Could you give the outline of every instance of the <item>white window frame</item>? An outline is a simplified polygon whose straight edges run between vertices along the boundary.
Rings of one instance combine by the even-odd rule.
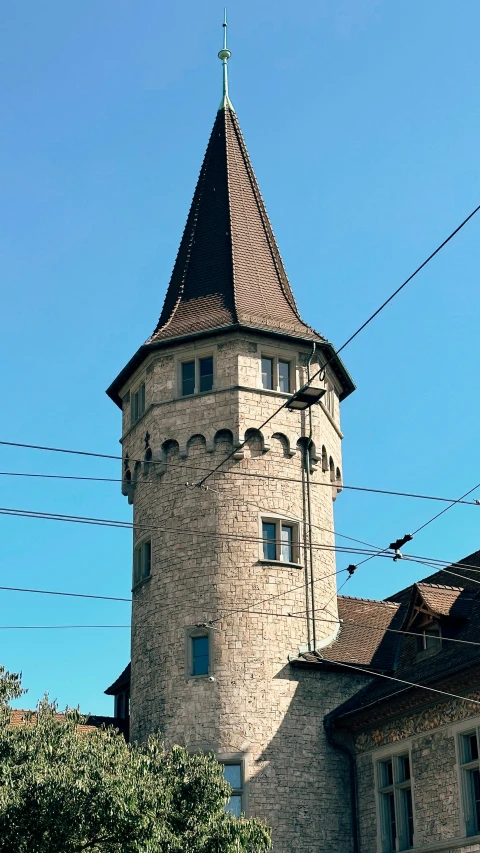
[[[388,853],[392,850],[401,851],[414,849],[416,845],[416,831],[415,804],[413,795],[414,789],[414,782],[411,753],[411,741],[404,741],[396,745],[390,745],[374,752],[372,758],[374,765],[374,777],[377,823],[377,853]],[[395,848],[389,847],[386,825],[385,805],[383,795],[389,793],[394,793],[395,817],[397,831]],[[405,814],[405,810],[401,802],[402,792],[407,789],[411,790],[411,795],[413,822],[413,844],[409,845],[408,832],[408,825]],[[382,786],[380,765],[388,760],[392,760],[394,776],[393,786]],[[410,779],[402,782],[396,781],[396,776],[398,772],[399,760],[405,756],[409,759]]]
[[[296,391],[296,360],[293,354],[274,353],[270,351],[264,351],[262,350],[260,354],[259,367],[259,387],[263,390],[287,395],[288,396]],[[272,385],[272,389],[264,388],[262,376],[262,359],[270,359],[273,364]],[[289,378],[290,390],[287,392],[280,390],[279,375],[279,362],[284,362],[289,364]]]
[[[151,537],[146,537],[135,544],[133,555],[132,588],[135,588],[146,581],[151,577],[152,559],[152,541]],[[150,544],[150,564],[148,573],[145,574],[145,564],[144,566],[145,558],[144,549],[146,544]],[[137,571],[137,554],[140,554],[140,571]]]
[[[465,837],[477,837],[480,833],[480,818],[478,822],[473,805],[472,793],[469,789],[470,784],[467,780],[468,776],[472,770],[480,769],[480,718],[476,717],[462,722],[453,727],[457,760],[457,767],[461,809],[461,834]],[[466,760],[465,739],[469,734],[476,734],[479,758],[471,761]]]
[[[130,393],[130,426],[133,426],[140,421],[146,410],[146,384],[144,378]],[[136,397],[139,402],[136,414],[135,412],[135,401]],[[143,388],[143,400],[141,399],[142,393]]]
[[[185,399],[201,394],[211,393],[216,387],[215,378],[216,380],[216,363],[215,352],[208,350],[199,354],[186,355],[178,359],[177,370],[177,397]],[[212,358],[212,388],[206,391],[200,391],[200,361],[208,358]],[[183,365],[192,362],[195,364],[194,373],[194,390],[192,394],[183,395],[183,382],[182,371]]]
[[[301,543],[300,536],[300,524],[299,520],[285,516],[273,514],[259,514],[259,558],[262,563],[276,564],[277,563],[289,565],[300,566]],[[271,559],[266,558],[264,554],[264,547],[263,524],[275,524],[275,541],[276,557]],[[291,544],[293,560],[284,560],[282,556],[282,540],[281,531],[282,525],[288,527],[292,528],[292,539]]]

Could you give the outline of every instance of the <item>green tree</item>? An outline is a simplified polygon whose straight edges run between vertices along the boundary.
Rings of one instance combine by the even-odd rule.
[[[85,721],[76,710],[67,710],[63,719],[58,720],[56,705],[45,698],[20,727],[11,727],[9,701],[22,693],[20,678],[0,668],[0,851],[20,853],[180,853],[262,853],[270,848],[270,831],[256,819],[236,819],[223,809],[231,791],[213,755],[190,754],[178,745],[167,751],[158,738],[151,738],[146,745],[127,745],[122,736],[112,729],[79,730],[78,725]]]

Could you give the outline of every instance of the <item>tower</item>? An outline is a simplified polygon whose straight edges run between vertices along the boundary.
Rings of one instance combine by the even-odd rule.
[[[228,91],[226,29],[224,47],[219,56],[223,63],[224,87],[160,318],[154,331],[107,390],[123,411],[123,490],[134,510],[131,702],[131,734],[138,740],[159,729],[168,745],[179,742],[191,749],[215,750],[234,789],[229,808],[265,818],[274,827],[275,851],[300,851],[348,849],[347,831],[338,817],[332,830],[321,814],[341,809],[342,784],[328,780],[322,715],[349,695],[308,672],[290,669],[288,658],[332,642],[338,632],[332,503],[341,487],[340,402],[355,388],[331,344],[300,318]],[[325,392],[319,403],[304,412],[287,408],[288,401],[323,364]]]

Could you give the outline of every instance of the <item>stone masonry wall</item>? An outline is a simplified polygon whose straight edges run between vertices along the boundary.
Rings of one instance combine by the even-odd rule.
[[[458,723],[462,732],[480,726],[478,707],[459,700],[451,700],[418,712],[404,715],[385,725],[362,733],[356,737],[358,786],[358,799],[360,822],[361,853],[377,853],[381,848],[378,841],[378,822],[375,795],[374,763],[390,754],[397,754],[402,746],[410,753],[415,830],[414,849],[420,851],[469,853],[480,850],[480,836],[466,837],[465,824],[462,818],[462,795],[460,789],[455,740],[458,736]]]
[[[288,396],[259,388],[260,355],[265,353],[263,341],[235,334],[217,341],[185,345],[150,358],[123,393],[146,381],[146,411],[140,422],[130,429],[128,395],[125,401],[123,447],[134,484],[125,489],[134,503],[135,545],[150,537],[152,545],[151,577],[133,590],[132,637],[131,737],[143,740],[151,731],[161,730],[167,744],[181,743],[192,749],[213,749],[220,757],[241,757],[245,764],[247,810],[273,825],[276,853],[335,853],[352,849],[345,802],[346,758],[326,743],[322,717],[363,685],[362,677],[321,675],[290,668],[288,661],[306,642],[304,549],[300,548],[300,565],[264,561],[259,540],[262,515],[298,520],[303,539],[302,455],[296,442],[308,433],[308,417],[283,409],[260,435],[257,428]],[[329,466],[321,465],[322,454],[341,470],[340,431],[337,423],[318,405],[313,410],[313,437],[319,462],[312,475],[312,507],[317,638],[323,642],[335,636],[337,625],[333,506]],[[181,360],[213,353],[215,361],[215,390],[183,399],[177,396]],[[189,629],[213,619],[211,679],[189,676],[186,648]],[[252,430],[243,458],[231,458],[203,489],[185,486],[197,482],[242,440]],[[305,382],[305,366],[310,346],[285,344],[278,352],[296,363],[296,387]],[[145,436],[148,431],[154,462],[144,464]]]

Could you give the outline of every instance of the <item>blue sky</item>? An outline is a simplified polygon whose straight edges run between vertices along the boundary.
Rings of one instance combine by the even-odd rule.
[[[27,1],[5,7],[0,36],[2,121],[0,200],[1,219],[3,439],[113,453],[119,452],[120,414],[103,391],[156,324],[220,94],[221,4],[213,3],[160,4],[151,0],[98,0],[81,4]],[[473,0],[390,3],[386,0],[288,3],[284,0],[229,3],[230,84],[232,96],[302,316],[338,346],[480,201],[478,103],[480,6]],[[478,460],[478,256],[479,214],[342,355],[359,388],[343,405],[345,483],[457,497],[480,480]],[[2,517],[2,584],[129,596],[131,574],[130,535],[128,531]],[[111,713],[111,701],[102,692],[129,660],[129,631],[0,631],[1,663],[22,672],[30,693],[20,703],[32,707],[45,689],[60,702],[98,713]],[[130,520],[131,513],[116,484],[0,478],[3,506]],[[382,546],[429,519],[441,506],[423,501],[344,492],[336,503],[337,530]],[[1,624],[129,623],[129,604],[90,602],[0,591]],[[410,551],[453,561],[480,548],[480,507],[456,507],[416,537]],[[0,470],[118,477],[117,463],[0,447]],[[421,576],[416,565],[374,560],[357,573],[344,591],[367,597],[382,597]]]

